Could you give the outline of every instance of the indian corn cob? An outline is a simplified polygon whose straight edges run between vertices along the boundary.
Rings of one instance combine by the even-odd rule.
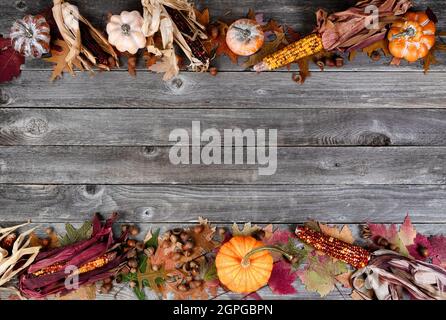
[[[116,258],[116,252],[111,252],[103,255],[99,257],[80,266],[78,270],[75,274],[82,274],[102,267],[108,263]],[[56,263],[52,265],[44,268],[33,273],[33,275],[37,277],[39,276],[51,274],[62,270],[66,267],[65,263]]]
[[[180,11],[167,6],[164,6],[166,10],[175,24],[179,30],[184,36],[186,42],[190,48],[194,57],[201,61],[205,66],[209,65],[210,58],[201,40],[198,36],[194,35],[194,33],[188,22]]]
[[[311,56],[324,50],[321,36],[319,34],[313,33],[297,41],[292,43],[278,51],[266,57],[259,63],[254,66],[254,70],[259,72],[264,71],[271,70],[285,66],[291,63],[306,57]]]
[[[366,267],[371,257],[371,253],[367,250],[361,247],[350,244],[307,227],[297,227],[296,232],[297,238],[310,245],[316,249],[334,258],[338,259],[347,263],[358,269]]]

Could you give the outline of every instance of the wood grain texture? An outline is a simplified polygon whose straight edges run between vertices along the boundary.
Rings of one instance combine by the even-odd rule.
[[[314,1],[302,0],[298,1],[292,0],[283,0],[279,2],[249,0],[245,1],[229,0],[220,1],[212,0],[194,1],[198,9],[209,8],[213,20],[221,19],[228,22],[246,16],[249,9],[255,9],[258,13],[263,13],[265,21],[272,18],[279,23],[292,27],[299,32],[303,34],[311,32],[315,24],[315,11],[322,7],[329,12],[341,11],[354,4],[356,0],[324,0]],[[108,12],[116,14],[124,10],[138,10],[142,12],[140,0],[133,0],[93,1],[81,0],[75,2],[86,17],[92,21],[94,25],[104,30]],[[36,1],[24,0],[18,1],[0,0],[0,33],[7,33],[14,19],[20,18],[26,13],[37,13],[46,8],[51,6],[52,0],[40,0]],[[355,61],[346,63],[343,70],[357,71],[380,70],[384,71],[399,70],[422,70],[421,63],[409,64],[403,63],[400,68],[389,67],[390,58],[383,58],[380,62],[373,63],[364,55],[360,55]],[[416,1],[417,8],[424,9],[429,5],[440,18],[446,15],[445,9],[446,0],[437,1]],[[245,60],[241,57],[239,65],[233,65],[228,58],[224,57],[214,60],[212,64],[222,71],[233,70],[244,70],[240,63]],[[50,68],[50,65],[40,60],[28,60],[25,69],[35,69]],[[446,70],[444,63],[432,66],[432,70]],[[441,18],[437,27],[443,31],[446,27],[445,22]],[[446,61],[446,54],[440,52],[438,56],[440,61]],[[140,58],[139,68],[143,68],[143,62]],[[312,70],[317,71],[317,67],[312,64]],[[122,62],[125,68],[125,58]]]
[[[190,185],[184,186],[162,185],[157,186],[151,185],[0,185],[0,221],[7,222],[31,220],[38,223],[53,222],[71,222],[88,220],[93,212],[110,212],[117,211],[121,213],[121,221],[130,221],[140,223],[190,222],[201,216],[220,222],[245,221],[284,223],[298,223],[312,219],[336,223],[346,222],[361,223],[366,221],[381,222],[400,222],[408,212],[415,223],[446,223],[444,212],[446,204],[446,186],[406,186],[402,185],[386,186],[371,185],[331,186],[327,185],[309,186],[264,185],[234,186],[210,185],[206,186]]]
[[[183,73],[168,83],[163,82],[160,76],[146,73],[134,79],[124,72],[97,73],[92,77],[85,73],[80,73],[75,77],[67,76],[61,81],[57,81],[50,85],[45,80],[50,75],[50,71],[24,71],[19,79],[0,86],[0,106],[19,108],[195,108],[267,108],[271,109],[280,108],[298,109],[303,108],[445,108],[444,100],[446,89],[446,73],[431,73],[425,76],[419,73],[405,72],[385,73],[381,72],[359,73],[342,72],[316,73],[302,87],[291,81],[291,74],[270,72],[261,74],[238,72],[219,73],[216,77],[201,73]]]
[[[259,168],[268,166],[240,164],[235,165],[171,164],[169,160],[170,147],[84,147],[70,146],[68,147],[0,147],[0,183],[26,184],[30,183],[97,184],[161,184],[165,183],[184,184],[371,184],[446,184],[446,148],[440,147],[408,147],[400,148],[389,147],[377,148],[355,147],[335,148],[313,147],[286,147],[277,148],[277,172],[273,175],[259,175]]]
[[[166,146],[175,144],[169,138],[170,131],[181,127],[188,130],[190,137],[192,121],[200,121],[201,131],[212,128],[217,129],[223,137],[223,129],[276,129],[278,133],[277,145],[282,146],[415,146],[446,146],[446,110],[436,109],[410,109],[406,110],[388,109],[325,109],[279,110],[272,112],[268,110],[243,110],[238,109],[210,110],[204,113],[200,110],[145,110],[141,109],[129,110],[90,109],[0,109],[0,145],[111,145],[116,146],[139,145]],[[255,146],[256,142],[247,141],[247,146]],[[267,140],[269,146],[274,143]]]

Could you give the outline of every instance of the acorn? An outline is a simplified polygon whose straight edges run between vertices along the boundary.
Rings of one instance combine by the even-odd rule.
[[[175,228],[171,230],[171,232],[172,234],[177,236],[181,234],[183,231],[183,229],[181,228]]]
[[[136,251],[133,249],[134,250],[130,250],[128,251],[126,256],[130,259],[136,257],[137,255]]]
[[[130,268],[128,266],[124,266],[121,270],[120,273],[124,275],[126,275],[130,272]]]
[[[166,249],[170,247],[171,245],[171,244],[170,240],[166,240],[162,242],[161,247],[164,249]]]
[[[425,247],[421,245],[420,244],[417,248],[418,253],[423,257],[426,258],[429,256],[429,252],[428,248]]]
[[[209,71],[210,75],[215,76],[218,74],[218,69],[215,67],[211,67],[210,69],[209,67]]]
[[[202,281],[200,280],[194,280],[190,282],[189,285],[191,289],[199,288],[202,284]]]
[[[343,67],[344,63],[344,59],[341,57],[336,57],[335,59],[335,63],[336,67],[341,68],[339,67]]]
[[[143,251],[145,246],[144,242],[137,242],[135,248],[136,246],[136,250],[139,252],[142,252]]]
[[[138,235],[140,231],[138,227],[134,225],[131,225],[129,228],[129,232],[132,236],[136,236]]]
[[[128,239],[130,240],[127,240],[127,244],[128,246],[133,248],[134,247],[136,246],[136,240],[132,239]]]
[[[120,274],[116,276],[115,280],[117,284],[118,284],[122,283],[123,279],[122,280],[122,275]]]
[[[127,263],[130,268],[136,268],[138,266],[138,262],[137,259],[133,258],[131,259],[127,262]]]
[[[137,273],[137,268],[131,268],[130,271],[130,273]]]
[[[360,225],[360,234],[363,239],[368,239],[372,236],[371,231],[368,225],[366,224],[362,225]]]
[[[130,281],[129,284],[130,288],[135,288],[137,285],[138,284],[134,281]]]
[[[211,40],[212,39],[216,40],[219,35],[219,30],[217,26],[215,25],[213,25],[210,29]]]
[[[222,227],[218,228],[218,231],[219,235],[223,237],[223,235],[224,237],[226,233],[226,229]]]
[[[51,235],[54,231],[55,230],[51,227],[47,227],[45,230],[45,232],[47,235]]]
[[[379,52],[375,50],[375,51],[372,52],[370,56],[371,59],[376,62],[377,60],[378,62],[381,58],[381,56],[380,52]]]
[[[154,271],[158,271],[159,270],[159,266],[157,265],[152,265],[152,270]]]

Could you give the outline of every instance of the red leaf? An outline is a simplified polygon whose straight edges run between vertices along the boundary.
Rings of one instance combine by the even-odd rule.
[[[415,259],[424,261],[427,260],[431,260],[433,264],[442,266],[446,266],[446,237],[442,235],[427,237],[421,234],[417,234],[413,245],[406,246],[410,255]],[[421,255],[421,248],[425,249],[426,255]]]
[[[293,237],[293,233],[287,230],[283,230],[277,229],[277,230],[273,232],[272,236],[268,239],[265,239],[264,241],[265,245],[288,244],[289,239]]]
[[[15,78],[19,76],[21,71],[20,67],[25,61],[24,56],[15,51],[12,46],[10,38],[4,38],[0,35],[0,83],[10,81]]]
[[[269,280],[268,284],[273,293],[282,295],[293,294],[297,292],[295,288],[291,285],[294,283],[298,276],[297,272],[291,272],[291,264],[288,263],[282,260],[274,264],[271,276]]]
[[[371,233],[373,238],[380,237],[384,238],[391,242],[397,237],[398,232],[397,228],[395,224],[388,226],[384,224],[368,224]]]

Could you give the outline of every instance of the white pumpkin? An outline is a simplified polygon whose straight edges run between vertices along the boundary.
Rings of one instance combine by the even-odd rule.
[[[136,11],[129,12],[124,10],[120,15],[114,15],[110,18],[110,22],[107,24],[106,28],[109,43],[113,45],[121,52],[128,52],[131,54],[135,54],[140,49],[146,47],[146,38],[143,33],[142,28],[144,20],[140,13]]]

